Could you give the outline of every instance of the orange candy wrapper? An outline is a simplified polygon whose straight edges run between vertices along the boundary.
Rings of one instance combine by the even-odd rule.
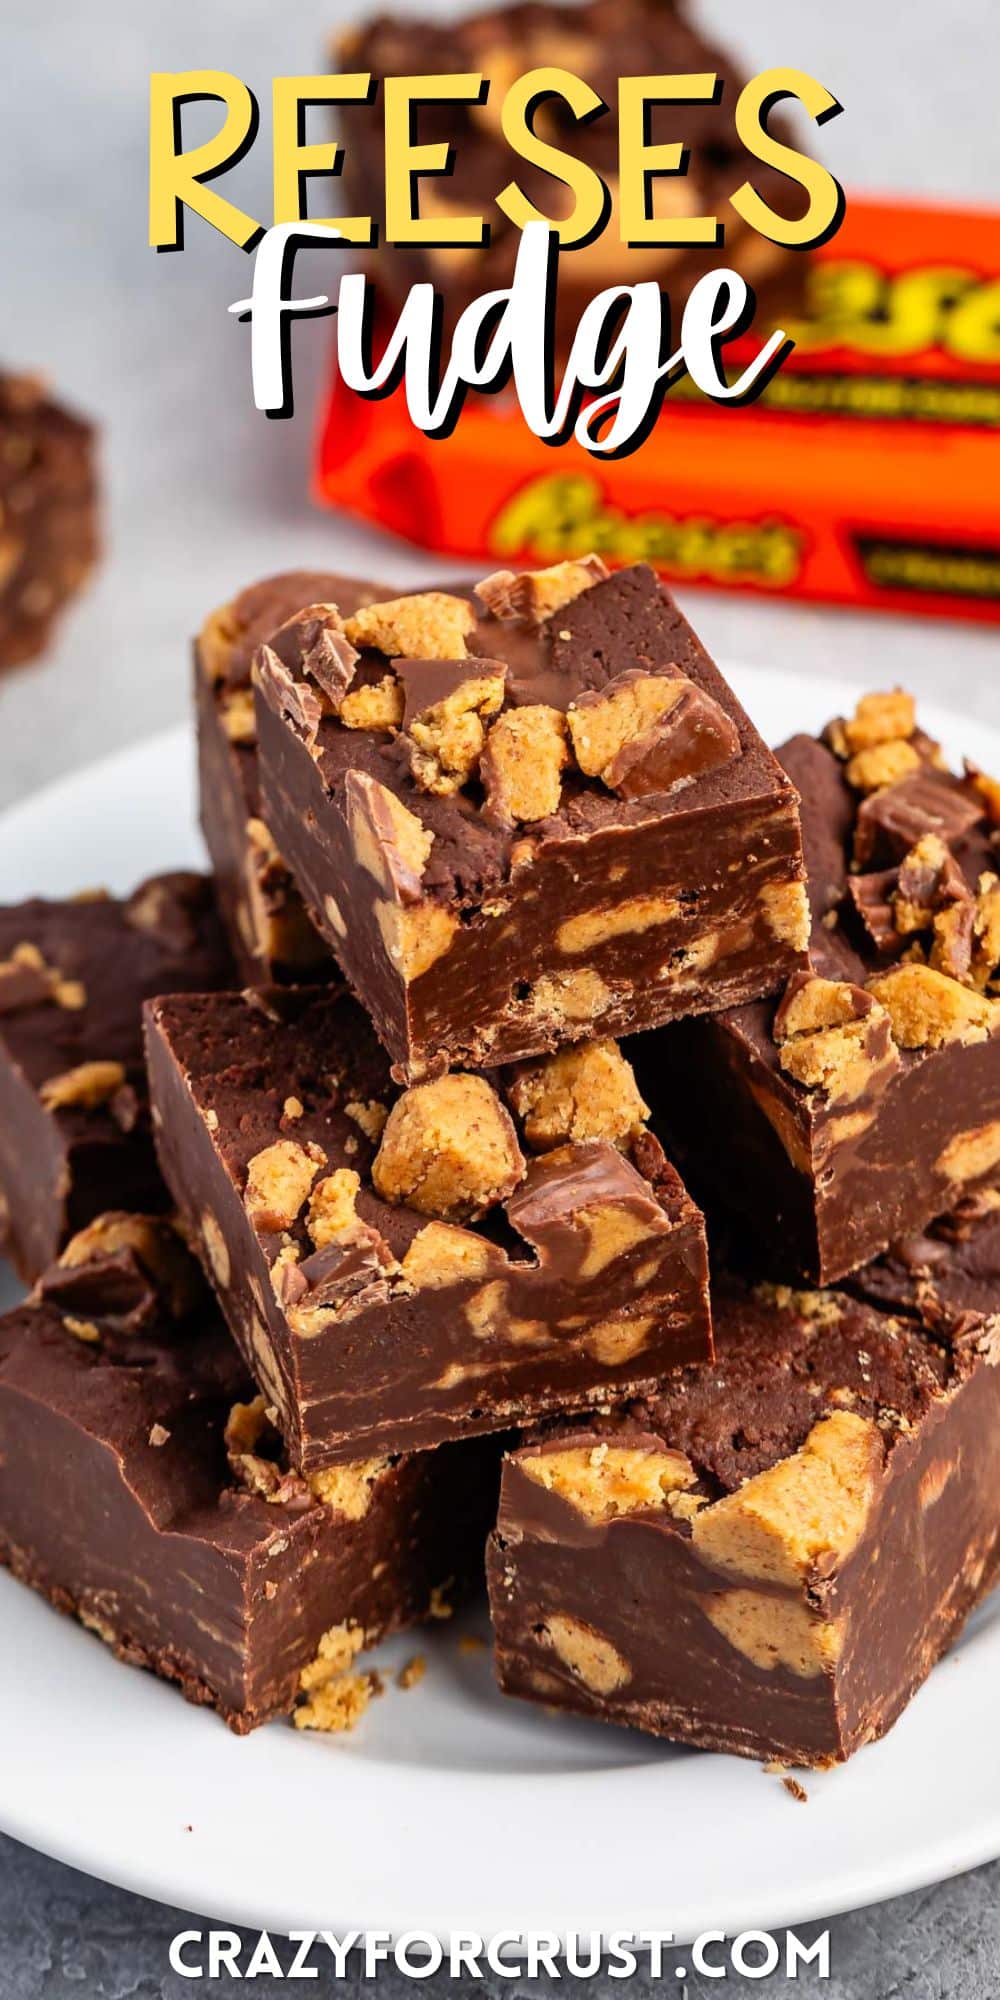
[[[670,391],[653,434],[633,456],[603,463],[573,441],[553,449],[531,434],[512,395],[469,397],[450,439],[428,440],[410,421],[402,391],[371,403],[333,382],[320,430],[314,490],[322,502],[357,514],[429,550],[499,564],[546,563],[594,549],[611,563],[647,560],[668,580],[875,608],[1000,621],[1000,213],[856,199],[835,239],[809,257],[805,317],[781,322],[797,344],[758,403],[745,407],[713,406],[686,381]]]

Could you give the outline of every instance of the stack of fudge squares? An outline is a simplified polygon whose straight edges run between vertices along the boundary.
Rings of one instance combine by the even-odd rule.
[[[833,1764],[890,1726],[1000,1569],[1000,785],[972,766],[955,776],[900,690],[861,698],[854,713],[772,755],[662,584],[641,564],[612,573],[592,557],[409,594],[320,572],[269,577],[210,614],[195,645],[201,794],[213,879],[166,875],[122,901],[33,902],[0,913],[0,1166],[9,1250],[33,1290],[0,1324],[0,1560],[131,1660],[156,1669],[243,1732],[279,1714],[324,1730],[351,1725],[379,1683],[356,1656],[395,1628],[444,1613],[487,1571],[499,1683],[508,1694],[697,1745],[805,1767]]]

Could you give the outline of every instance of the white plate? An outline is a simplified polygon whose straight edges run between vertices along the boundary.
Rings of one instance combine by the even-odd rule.
[[[663,1929],[686,1941],[700,1932],[799,1923],[910,1890],[1000,1855],[1000,1800],[996,1754],[996,1690],[1000,1680],[1000,1598],[985,1606],[887,1740],[865,1750],[845,1769],[810,1779],[804,1808],[753,1763],[681,1750],[504,1701],[494,1690],[488,1653],[460,1649],[452,1626],[398,1641],[377,1656],[398,1663],[418,1648],[429,1656],[428,1675],[412,1692],[390,1688],[351,1737],[318,1740],[278,1723],[243,1741],[150,1676],[122,1669],[96,1640],[3,1576],[0,1580],[0,1824],[11,1834],[85,1870],[160,1900],[258,1927],[452,1931]],[[50,788],[0,819],[0,900],[103,882],[123,890],[144,872],[196,861],[189,734],[177,729]],[[730,678],[772,742],[853,702],[857,689],[736,667]],[[957,759],[964,751],[1000,771],[1000,733],[930,711],[922,718]]]

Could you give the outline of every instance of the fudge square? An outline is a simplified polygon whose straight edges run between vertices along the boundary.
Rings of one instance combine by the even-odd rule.
[[[233,971],[207,879],[183,871],[148,879],[123,901],[101,893],[63,901],[36,899],[0,909],[0,1240],[25,1278],[33,1278],[51,1262],[68,1236],[107,1207],[161,1208],[166,1200],[155,1162],[142,1050],[142,1001],[158,992],[229,984]]]
[[[118,1214],[100,1217],[71,1242],[29,1301],[0,1319],[0,1561],[58,1608],[79,1618],[125,1661],[150,1668],[179,1685],[187,1699],[214,1707],[238,1734],[294,1709],[299,1726],[339,1729],[357,1719],[375,1683],[351,1670],[355,1653],[397,1627],[442,1611],[454,1592],[481,1573],[483,1541],[496,1509],[496,1463],[488,1441],[444,1447],[439,1453],[360,1461],[308,1481],[291,1471],[200,1272],[169,1220]]]
[[[854,716],[834,722],[821,741],[798,735],[778,753],[800,795],[812,913],[811,976],[794,975],[779,1003],[759,1002],[652,1037],[637,1058],[642,1083],[697,1198],[734,1217],[766,1274],[834,1282],[1000,1174],[1000,786],[969,767],[961,778],[945,769],[938,748],[917,728],[912,699],[898,692],[863,697]]]
[[[308,1471],[360,1455],[415,1448],[631,1393],[675,1364],[712,1353],[703,1221],[651,1132],[630,1069],[611,1040],[574,1046],[496,1079],[456,1071],[401,1092],[391,1082],[388,1061],[360,1007],[338,986],[156,1000],[147,1011],[148,1061],[160,1163],[252,1375],[275,1410],[293,1462]]]
[[[500,1684],[508,1693],[716,1750],[804,1766],[834,1764],[889,1728],[1000,1570],[1000,1260],[989,1283],[991,1317],[968,1309],[967,1288],[951,1322],[887,1314],[841,1294],[714,1287],[717,1358],[714,1368],[680,1371],[658,1394],[613,1422],[530,1443],[505,1461],[500,1514],[487,1559]]]
[[[488,223],[488,243],[474,252],[438,243],[405,247],[383,242],[367,262],[378,293],[398,312],[412,283],[432,283],[440,290],[445,328],[480,294],[510,285],[521,232],[494,200],[510,177],[510,155],[501,124],[501,107],[507,86],[529,69],[555,65],[586,79],[606,106],[602,116],[580,123],[556,96],[545,102],[546,135],[595,169],[609,188],[612,210],[607,229],[564,260],[553,312],[557,349],[567,352],[582,312],[601,288],[654,279],[668,294],[673,315],[679,316],[695,281],[717,267],[717,253],[709,245],[629,246],[619,235],[619,77],[712,74],[719,79],[719,96],[707,103],[649,107],[650,136],[658,143],[680,141],[684,148],[684,179],[651,178],[653,214],[725,215],[727,261],[752,284],[761,320],[802,308],[804,259],[791,249],[770,243],[739,219],[728,198],[746,178],[749,161],[732,113],[746,79],[733,57],[702,33],[684,8],[654,0],[586,0],[569,8],[548,0],[521,0],[521,4],[473,11],[447,19],[383,11],[335,36],[330,68],[384,76],[464,72],[483,75],[491,85],[485,102],[420,108],[421,135],[448,142],[454,149],[454,173],[421,183],[421,213],[442,220],[479,212]],[[380,214],[384,210],[386,166],[383,123],[368,103],[340,109],[345,213]],[[519,181],[543,214],[558,214],[562,189],[534,165],[519,164]],[[763,198],[787,215],[794,187],[775,167],[753,161],[753,183]],[[771,132],[791,143],[791,135],[779,114],[768,120]]]
[[[525,1058],[581,1037],[620,1033],[772,992],[803,962],[808,926],[796,794],[662,584],[641,564],[609,576],[597,557],[532,573],[499,572],[478,585],[475,600],[436,590],[368,605],[351,616],[338,604],[312,606],[274,633],[255,658],[263,814],[309,908],[405,1082],[455,1067],[481,1068]]]
[[[254,583],[209,614],[195,643],[195,692],[201,825],[212,862],[220,908],[243,980],[255,983],[312,980],[325,976],[330,963],[328,951],[307,917],[301,899],[261,816],[254,714],[250,674],[254,649],[295,612],[317,599],[335,598],[348,613],[385,593],[380,586],[359,584],[330,572],[280,572]]]

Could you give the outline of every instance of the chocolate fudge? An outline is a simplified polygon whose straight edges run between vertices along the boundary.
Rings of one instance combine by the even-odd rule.
[[[637,1055],[641,1080],[693,1190],[712,1211],[734,1217],[761,1271],[825,1282],[838,1280],[1000,1175],[1000,786],[969,766],[961,777],[947,771],[938,748],[917,728],[912,699],[897,692],[863,697],[854,716],[833,723],[822,740],[796,736],[778,755],[800,793],[812,915],[811,974],[793,976],[779,1002],[759,1002],[652,1037]]]
[[[950,1333],[973,1330],[1000,1312],[1000,1190],[989,1187],[965,1198],[952,1213],[935,1219],[926,1229],[902,1240],[848,1280],[845,1289],[888,1312],[918,1316],[926,1326]]]
[[[62,1611],[75,1615],[126,1660],[176,1682],[189,1700],[214,1707],[239,1734],[293,1710],[301,1727],[339,1728],[355,1720],[372,1685],[350,1669],[361,1646],[445,1606],[467,1579],[481,1573],[483,1540],[495,1507],[496,1463],[484,1444],[450,1446],[437,1453],[354,1462],[310,1481],[292,1471],[193,1259],[169,1220],[112,1214],[95,1220],[42,1278],[31,1300],[0,1319],[0,1561]]]
[[[609,575],[597,557],[529,573],[498,572],[478,584],[475,599],[442,589],[369,604],[353,615],[334,604],[310,606],[273,633],[255,657],[263,813],[311,911],[404,1080],[524,1059],[576,1038],[625,1032],[776,991],[804,961],[808,930],[796,793],[663,586],[644,564]]]
[[[150,878],[123,901],[101,893],[63,901],[36,899],[0,909],[0,1240],[25,1278],[32,1278],[53,1261],[66,1238],[107,1207],[160,1208],[166,1198],[156,1167],[142,1053],[142,1002],[160,992],[229,984],[232,969],[207,879],[185,872]]]
[[[98,557],[97,483],[92,426],[51,397],[39,376],[0,372],[0,670],[28,660],[45,650],[64,607],[82,586]]]
[[[541,214],[557,222],[570,208],[570,192],[538,166],[512,154],[501,132],[501,110],[506,89],[529,69],[555,65],[583,78],[605,103],[605,112],[583,124],[559,97],[549,98],[533,114],[536,133],[596,169],[610,192],[609,224],[594,241],[562,254],[555,329],[559,349],[568,350],[583,307],[603,288],[654,279],[667,293],[677,322],[693,283],[723,262],[740,272],[759,295],[759,324],[800,302],[803,259],[752,231],[729,206],[729,197],[746,179],[784,217],[801,214],[803,195],[787,178],[747,154],[735,133],[734,108],[745,78],[727,53],[708,40],[682,10],[655,0],[594,0],[574,7],[529,0],[524,4],[472,14],[456,22],[384,15],[337,37],[330,54],[333,68],[383,77],[463,72],[486,76],[491,86],[484,104],[423,104],[416,113],[419,142],[448,144],[453,150],[453,173],[419,179],[417,213],[445,225],[464,214],[482,215],[490,238],[483,247],[397,246],[384,242],[370,261],[372,281],[396,312],[414,282],[431,282],[441,292],[447,329],[471,300],[511,282],[521,232],[495,201],[513,177]],[[689,156],[685,174],[650,179],[650,213],[659,220],[714,214],[725,229],[725,245],[627,246],[619,237],[618,88],[620,75],[666,77],[705,72],[720,78],[720,102],[650,106],[648,137],[653,144],[682,143]],[[385,167],[381,105],[337,107],[343,149],[344,214],[383,215]],[[771,128],[788,140],[788,128],[777,118]]]
[[[195,678],[201,823],[212,863],[219,905],[241,975],[247,982],[268,983],[324,978],[331,966],[328,950],[307,917],[298,892],[261,815],[255,723],[250,674],[254,650],[280,624],[314,599],[333,597],[351,611],[381,590],[326,572],[281,572],[251,585],[209,615],[195,644]]]
[[[342,986],[156,1000],[146,1012],[149,1072],[161,1166],[250,1370],[275,1410],[293,1462],[309,1471],[366,1453],[415,1448],[631,1393],[679,1361],[706,1358],[712,1351],[702,1219],[650,1131],[630,1069],[611,1040],[566,1050],[495,1079],[455,1072],[400,1093],[366,1017]]]
[[[841,1293],[714,1287],[717,1360],[712,1369],[680,1371],[655,1395],[613,1421],[529,1442],[505,1461],[499,1521],[487,1556],[500,1683],[508,1693],[716,1750],[810,1767],[833,1764],[887,1731],[1000,1571],[1000,1267],[994,1265],[990,1316],[957,1310],[934,1321],[883,1312]]]

